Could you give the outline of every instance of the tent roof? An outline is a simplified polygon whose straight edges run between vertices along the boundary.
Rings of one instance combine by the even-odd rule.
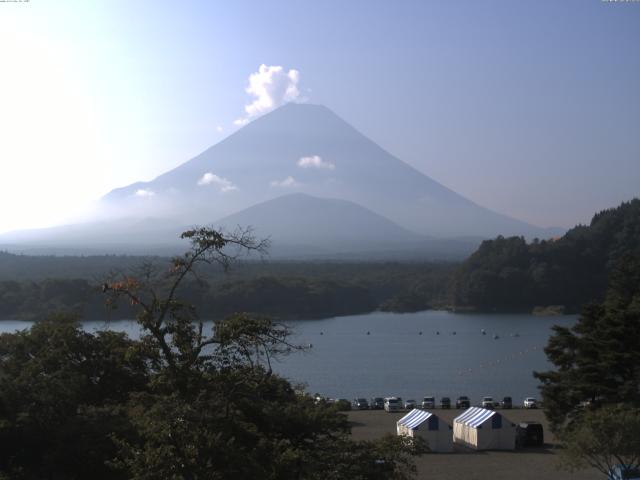
[[[471,407],[465,411],[465,412],[454,419],[455,422],[462,423],[473,428],[476,428],[490,418],[498,413],[493,410],[486,409],[478,407]]]
[[[403,425],[411,429],[415,429],[433,415],[433,413],[419,409],[413,409],[407,414],[403,417],[396,423],[399,425]]]

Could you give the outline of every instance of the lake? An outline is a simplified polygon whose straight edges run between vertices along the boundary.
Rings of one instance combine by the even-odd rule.
[[[523,314],[463,314],[440,311],[425,311],[403,314],[380,312],[315,320],[302,320],[288,323],[294,330],[294,342],[313,346],[305,352],[294,353],[273,365],[274,370],[296,383],[305,382],[309,392],[334,397],[347,398],[395,395],[420,401],[425,395],[448,396],[454,401],[458,395],[468,395],[474,403],[479,403],[482,396],[491,395],[496,400],[508,395],[513,397],[514,404],[521,404],[525,396],[539,397],[537,382],[531,375],[534,370],[542,371],[551,368],[543,351],[554,324],[570,326],[577,320],[575,316],[542,317]],[[130,321],[115,321],[108,324],[111,329],[128,332],[132,337],[138,336],[137,323]],[[29,327],[31,322],[1,321],[0,333]],[[103,329],[107,326],[102,321],[86,321],[82,323],[88,331]]]

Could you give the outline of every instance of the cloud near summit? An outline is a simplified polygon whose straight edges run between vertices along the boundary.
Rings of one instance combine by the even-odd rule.
[[[151,190],[147,189],[139,189],[133,194],[137,197],[143,198],[147,198],[155,196],[155,192]]]
[[[291,188],[300,186],[300,182],[299,184],[292,176],[289,176],[284,179],[279,181],[277,180],[272,181],[270,184],[273,187],[287,188]]]
[[[210,172],[206,172],[197,182],[197,186],[203,186],[212,185],[217,187],[219,191],[224,193],[231,191],[238,190],[237,186],[227,179],[214,174]]]
[[[254,97],[253,102],[245,106],[246,116],[235,120],[233,124],[240,125],[244,125],[254,118],[270,111],[286,103],[294,100],[298,98],[300,94],[298,87],[300,76],[299,70],[292,69],[285,71],[282,66],[269,66],[262,64],[257,71],[249,76],[249,84],[245,91]]]
[[[297,165],[302,168],[308,168],[327,169],[331,170],[335,169],[335,164],[331,162],[324,160],[318,155],[302,157],[298,161]]]

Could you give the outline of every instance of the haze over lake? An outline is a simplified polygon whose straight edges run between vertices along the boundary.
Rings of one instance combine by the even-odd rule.
[[[543,371],[551,368],[543,352],[553,325],[569,326],[575,322],[576,316],[541,317],[523,314],[455,314],[443,311],[426,311],[404,314],[381,312],[316,320],[302,320],[288,323],[294,331],[293,342],[313,346],[303,353],[294,353],[273,365],[274,370],[295,383],[306,382],[308,392],[339,398],[368,397],[397,395],[418,400],[427,395],[456,397],[460,395],[469,395],[473,403],[480,402],[482,396],[492,395],[496,401],[509,394],[519,406],[525,396],[538,396],[537,382],[532,375],[533,370]],[[86,321],[82,323],[89,332],[107,328],[124,331],[135,338],[140,333],[135,321],[115,321],[107,324],[101,321]],[[29,327],[31,322],[3,321],[0,325],[0,333]]]

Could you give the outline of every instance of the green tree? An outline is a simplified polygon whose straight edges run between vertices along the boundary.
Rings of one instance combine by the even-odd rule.
[[[570,328],[556,326],[545,351],[550,361],[556,366],[556,370],[534,374],[542,383],[541,390],[544,401],[545,412],[556,432],[571,427],[571,423],[582,416],[586,407],[591,408],[605,404],[624,404],[640,407],[640,253],[626,253],[610,276],[610,286],[604,304],[587,306],[576,324]]]
[[[477,250],[456,270],[451,287],[451,301],[458,307],[471,307],[484,310],[530,310],[536,306],[563,305],[567,311],[579,312],[584,305],[590,302],[602,302],[605,296],[608,280],[612,270],[626,254],[640,246],[640,199],[634,199],[612,209],[595,214],[589,226],[578,225],[560,238],[527,243],[522,237],[505,238],[500,236],[493,240],[484,241]]]
[[[385,445],[394,446],[384,453],[380,445],[350,441],[347,418],[324,403],[316,404],[309,396],[296,393],[287,381],[272,373],[271,359],[300,348],[288,342],[289,329],[266,318],[237,314],[215,324],[213,332],[207,332],[192,306],[177,299],[181,284],[188,277],[198,278],[199,264],[216,263],[227,269],[239,250],[260,251],[265,246],[243,231],[227,237],[215,230],[197,229],[183,233],[183,238],[190,239],[192,247],[184,256],[173,258],[172,267],[166,275],[158,276],[152,268],[146,266],[141,277],[126,277],[105,284],[104,289],[113,305],[124,296],[140,309],[138,320],[145,333],[141,340],[146,348],[158,352],[157,373],[151,380],[149,391],[133,394],[125,406],[126,417],[136,432],[135,436],[113,438],[121,450],[112,464],[133,479],[259,478],[263,479],[378,478],[406,479],[412,472],[410,454],[420,450],[403,450],[400,439],[386,440]]]
[[[56,478],[85,478],[108,479],[121,478],[105,465],[105,461],[116,454],[117,450],[108,437],[115,432],[125,437],[132,431],[119,413],[120,405],[128,399],[129,391],[144,391],[150,377],[147,362],[148,355],[140,350],[140,345],[130,340],[122,333],[109,332],[87,333],[81,330],[73,317],[57,315],[36,324],[29,330],[0,336],[0,470],[14,478],[37,479]]]
[[[579,470],[587,466],[595,467],[606,476],[615,465],[624,465],[631,468],[640,468],[640,409],[632,409],[625,407],[607,406],[600,409],[587,412],[577,425],[562,436],[564,448],[561,452],[562,463],[570,470]]]
[[[183,233],[193,247],[184,255],[173,259],[169,272],[162,272],[149,263],[142,266],[136,275],[124,275],[104,283],[103,290],[113,307],[125,299],[139,311],[138,320],[143,333],[139,341],[130,340],[123,334],[110,332],[86,333],[76,323],[59,317],[38,324],[29,331],[0,335],[0,472],[8,478],[35,479],[125,478],[130,479],[226,479],[231,478],[290,479],[408,479],[415,470],[411,457],[424,450],[424,444],[406,445],[401,438],[387,438],[380,442],[355,442],[350,439],[348,419],[331,406],[294,391],[289,382],[272,372],[271,360],[300,348],[288,342],[289,329],[266,318],[239,313],[217,323],[209,333],[191,305],[178,299],[185,280],[200,281],[198,266],[212,263],[227,268],[242,250],[262,250],[266,244],[255,240],[246,230],[227,235],[210,229],[196,229]]]

